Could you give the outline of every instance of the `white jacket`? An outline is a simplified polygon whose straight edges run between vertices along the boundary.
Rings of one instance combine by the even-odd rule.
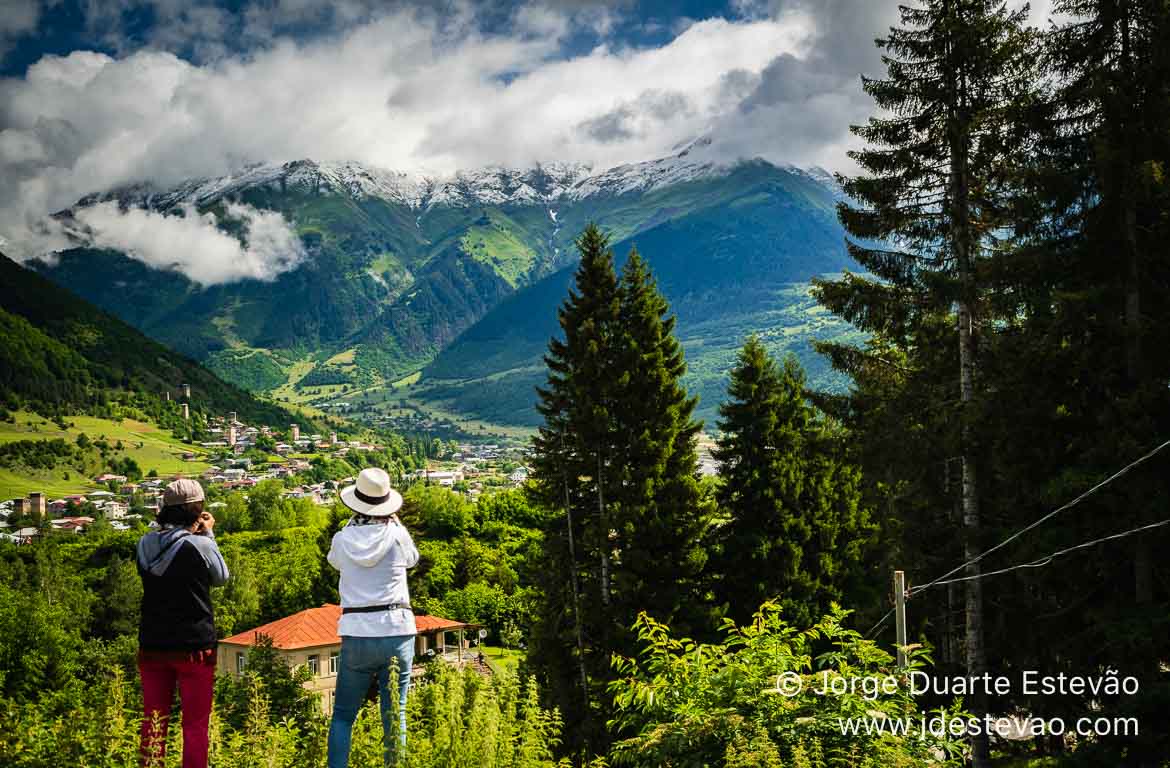
[[[406,570],[417,565],[419,553],[405,527],[396,518],[385,524],[347,525],[334,535],[327,558],[329,563],[340,572],[341,607],[357,607],[410,602]],[[374,612],[343,614],[339,621],[338,634],[342,636],[372,637],[416,634],[416,628],[413,613],[409,608]]]

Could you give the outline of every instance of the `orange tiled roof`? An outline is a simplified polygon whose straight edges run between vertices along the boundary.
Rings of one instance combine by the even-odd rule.
[[[309,609],[221,640],[222,643],[249,646],[255,644],[258,635],[266,635],[272,639],[275,648],[289,650],[339,644],[341,640],[337,633],[337,627],[341,614],[341,607],[334,604],[326,604],[318,608]],[[417,631],[421,634],[427,634],[433,631],[472,626],[467,624],[431,615],[417,615],[415,619]]]
[[[473,625],[451,620],[436,616],[430,615],[415,615],[416,628],[419,634],[425,634],[436,630],[449,629],[456,629],[462,627],[469,627]]]

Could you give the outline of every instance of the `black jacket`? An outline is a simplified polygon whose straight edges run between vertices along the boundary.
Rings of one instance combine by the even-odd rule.
[[[209,588],[224,584],[228,577],[227,567],[212,536],[193,534],[178,528],[169,528],[162,531],[149,533],[139,540],[137,551],[138,570],[143,582],[139,643],[140,649],[150,651],[195,651],[215,648],[217,643]]]

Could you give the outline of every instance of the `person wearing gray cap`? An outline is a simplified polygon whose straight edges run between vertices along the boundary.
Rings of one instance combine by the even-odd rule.
[[[145,534],[137,544],[137,567],[143,583],[138,663],[143,689],[144,713],[141,734],[142,765],[163,765],[170,710],[176,686],[180,692],[182,718],[183,768],[206,768],[208,761],[208,730],[214,682],[217,640],[209,588],[224,584],[230,574],[213,536],[215,518],[205,510],[202,485],[191,479],[179,479],[166,486],[158,519],[161,530]]]

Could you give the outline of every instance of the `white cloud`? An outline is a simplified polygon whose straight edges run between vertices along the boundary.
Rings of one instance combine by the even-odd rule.
[[[520,165],[549,160],[584,161],[601,167],[658,157],[678,142],[715,129],[745,154],[832,165],[848,123],[866,110],[854,71],[832,68],[832,77],[794,113],[781,103],[760,103],[753,114],[739,105],[756,94],[778,56],[808,62],[813,70],[826,62],[814,56],[827,32],[813,2],[802,0],[795,7],[742,20],[711,19],[691,23],[661,48],[632,49],[607,44],[565,60],[559,43],[574,25],[603,33],[610,17],[579,4],[521,7],[508,35],[486,35],[460,10],[442,19],[425,11],[399,10],[379,15],[357,0],[342,6],[354,21],[336,34],[298,43],[279,35],[281,25],[316,12],[299,0],[281,0],[267,18],[255,13],[249,21],[272,41],[245,56],[223,54],[200,66],[154,48],[116,57],[81,50],[64,57],[45,56],[21,78],[0,81],[0,177],[0,233],[10,254],[23,259],[68,246],[68,240],[47,214],[74,204],[83,195],[143,179],[166,185],[185,178],[224,174],[249,161],[354,160],[396,170],[444,173],[491,164]],[[116,214],[104,208],[88,212],[88,224],[108,242],[132,242],[141,259],[157,266],[179,269],[203,283],[272,275],[285,264],[253,243],[238,253],[199,217],[164,217],[140,211]],[[179,21],[213,38],[223,22],[213,14],[177,11]],[[265,233],[268,219],[252,217],[253,240]],[[834,0],[843,20],[857,0]],[[163,234],[190,236],[190,243],[171,246]],[[199,248],[207,247],[207,267],[200,266]],[[872,41],[875,29],[857,35]]]
[[[217,217],[211,212],[201,214],[191,206],[184,207],[179,215],[168,215],[139,208],[120,210],[116,202],[104,202],[76,210],[75,217],[89,246],[118,250],[154,268],[179,271],[203,286],[248,279],[269,280],[296,267],[305,255],[298,237],[280,213],[259,210],[244,204],[230,203],[225,206],[226,217],[242,224],[245,244],[219,229]]]

